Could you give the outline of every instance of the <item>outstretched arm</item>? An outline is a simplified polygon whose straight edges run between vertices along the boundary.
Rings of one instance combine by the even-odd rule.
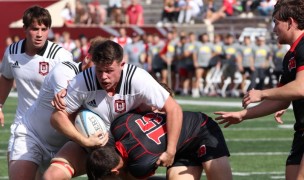
[[[220,115],[214,119],[219,121],[219,124],[225,124],[224,128],[225,127],[229,127],[232,124],[237,124],[243,121],[243,120],[256,118],[265,116],[286,108],[290,105],[290,102],[286,101],[265,100],[259,104],[253,107],[239,111],[235,112],[225,112],[223,111],[215,112],[216,115]]]
[[[260,102],[264,100],[272,100],[287,101],[289,102],[297,99],[304,98],[304,80],[303,82],[304,76],[304,71],[299,71],[298,73],[297,71],[296,79],[280,87],[262,90],[251,90],[246,94],[245,95],[243,99],[243,107],[246,108],[251,103]]]

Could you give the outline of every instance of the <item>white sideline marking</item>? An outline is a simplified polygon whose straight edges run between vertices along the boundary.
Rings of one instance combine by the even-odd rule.
[[[265,142],[274,141],[290,141],[293,139],[291,138],[274,138],[276,139],[270,138],[264,138],[248,139],[232,139],[226,138],[226,141],[241,142],[246,142],[248,141],[253,142],[258,141],[256,142],[260,141],[264,141],[262,142],[267,141]]]
[[[276,175],[281,174],[285,174],[285,172],[232,172],[233,175],[239,176],[243,176],[258,175],[269,175],[271,174]]]
[[[290,152],[248,152],[244,153],[242,152],[240,153],[230,153],[232,157],[233,156],[266,156],[264,155],[271,156],[286,155],[290,154],[288,153]]]
[[[265,131],[263,130],[270,131],[277,131],[279,127],[280,128],[289,130],[290,129],[294,130],[293,129],[293,125],[291,125],[289,126],[290,128],[287,129],[288,125],[282,128],[281,125],[276,126],[278,127],[265,127],[253,128],[255,127],[251,128],[243,128],[239,127],[241,128],[234,127],[222,128],[223,131]]]

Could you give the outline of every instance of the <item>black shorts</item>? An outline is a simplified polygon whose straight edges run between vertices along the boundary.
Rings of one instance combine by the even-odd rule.
[[[227,145],[220,127],[219,126],[215,121],[210,118],[205,125],[201,127],[200,132],[200,136],[192,143],[197,144],[195,147],[189,149],[189,151],[179,154],[176,155],[175,160],[172,166],[202,166],[202,162],[203,163],[210,160],[219,158],[225,156],[229,157],[230,155]]]
[[[301,161],[304,151],[304,132],[302,131],[297,131],[294,133],[294,137],[291,150],[286,162],[286,166],[289,165],[300,165]]]
[[[247,71],[249,74],[253,74],[251,73],[253,72],[250,67],[244,67],[244,70],[240,73],[242,74],[244,75]]]

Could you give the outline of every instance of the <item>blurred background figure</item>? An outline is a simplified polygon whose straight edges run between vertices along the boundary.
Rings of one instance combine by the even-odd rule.
[[[144,21],[143,10],[144,12],[142,5],[137,1],[139,0],[131,0],[131,4],[127,7],[125,14],[125,20],[127,25],[136,25],[140,26],[144,25]]]
[[[117,43],[123,47],[123,48],[128,44],[132,43],[132,39],[127,35],[127,32],[125,28],[124,27],[120,27],[122,28],[119,28],[119,36],[113,38],[113,41]]]
[[[74,24],[75,15],[74,8],[72,8],[70,3],[68,1],[65,6],[62,10],[61,13],[61,17],[63,18],[64,24],[65,26],[69,26]]]
[[[112,25],[119,25],[124,23],[123,15],[122,0],[109,0],[108,3],[107,13],[109,18],[110,18],[110,22],[108,22]]]

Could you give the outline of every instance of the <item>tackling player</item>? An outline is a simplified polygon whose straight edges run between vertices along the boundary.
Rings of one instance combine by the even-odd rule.
[[[38,6],[33,6],[26,10],[23,15],[23,26],[25,33],[25,38],[7,47],[5,51],[0,69],[0,124],[4,127],[4,116],[2,109],[12,87],[14,80],[16,81],[18,97],[18,103],[15,118],[13,123],[11,126],[11,134],[8,145],[8,158],[11,150],[14,138],[14,132],[17,126],[22,123],[22,117],[26,111],[38,97],[38,93],[46,76],[55,65],[63,61],[72,61],[72,54],[58,45],[52,42],[47,40],[52,21],[48,10]]]
[[[111,132],[115,140],[115,148],[112,146],[107,146],[96,149],[90,153],[87,163],[87,173],[90,180],[102,179],[106,176],[120,175],[121,179],[142,179],[153,175],[157,167],[156,162],[160,155],[166,148],[167,141],[166,116],[160,113],[149,112],[147,113],[129,113],[119,117],[111,125]],[[208,180],[227,180],[232,179],[232,174],[228,159],[229,153],[223,134],[217,123],[205,114],[198,112],[183,112],[183,123],[180,137],[178,142],[176,156],[173,164],[168,168],[167,175],[167,179],[177,180],[178,179],[183,180],[200,179],[202,170],[204,169]]]
[[[126,64],[123,60],[123,50],[120,45],[112,41],[108,40],[96,47],[93,53],[92,60],[95,65],[77,76],[68,86],[66,98],[64,98],[66,105],[65,110],[56,109],[52,115],[51,121],[55,128],[60,132],[64,134],[75,142],[69,142],[57,153],[56,158],[60,158],[65,159],[66,166],[72,167],[75,173],[70,173],[68,177],[62,169],[51,165],[44,175],[44,179],[68,179],[85,173],[85,163],[87,152],[81,146],[86,147],[87,145],[83,140],[83,136],[79,135],[72,122],[73,120],[70,115],[78,110],[82,106],[96,113],[104,120],[106,125],[110,127],[111,122],[118,117],[139,107],[149,106],[158,109],[162,109],[167,115],[167,122],[166,126],[168,133],[168,144],[158,159],[157,163],[166,167],[172,165],[176,151],[176,147],[180,132],[182,123],[182,112],[181,108],[177,103],[169,94],[147,71],[130,64]]]

